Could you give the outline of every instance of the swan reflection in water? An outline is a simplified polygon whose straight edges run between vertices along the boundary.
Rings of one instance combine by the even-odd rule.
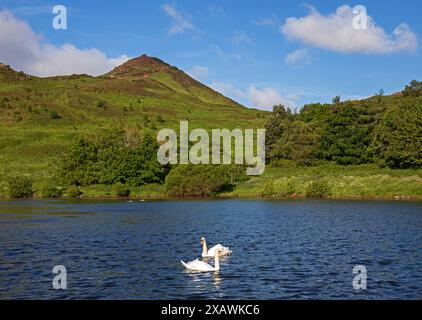
[[[220,271],[216,271],[210,274],[210,275],[213,279],[213,283],[216,290],[220,290],[221,289],[221,285],[222,279]],[[209,263],[212,263],[207,261],[209,260],[213,260],[213,259],[207,257],[202,259],[202,261]],[[224,261],[224,260],[228,259],[228,256],[222,256],[224,257],[220,257],[220,261]]]
[[[190,286],[188,287],[194,288],[197,293],[209,292],[210,291],[210,287],[209,287],[211,283],[217,291],[221,290],[222,279],[220,271],[216,271],[211,273],[202,273],[186,270],[192,277],[191,282],[192,282]]]
[[[219,271],[218,271],[213,274],[213,281],[214,279],[213,283],[216,290],[220,290],[221,289],[221,285],[222,279],[221,275]]]

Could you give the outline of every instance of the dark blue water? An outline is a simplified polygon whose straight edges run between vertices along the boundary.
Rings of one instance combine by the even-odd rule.
[[[422,202],[306,201],[272,201],[220,200],[214,201],[94,202],[30,201],[0,202],[0,299],[23,298],[62,299],[278,299],[422,299]],[[181,259],[191,261],[201,253],[200,238],[204,235],[210,245],[220,242],[233,248],[233,255],[221,261],[221,272],[202,274],[186,272],[180,263]],[[54,290],[52,286],[54,265],[65,265],[68,276],[68,290]],[[367,269],[367,290],[356,291],[352,285],[354,275],[351,270],[357,265],[364,265]]]

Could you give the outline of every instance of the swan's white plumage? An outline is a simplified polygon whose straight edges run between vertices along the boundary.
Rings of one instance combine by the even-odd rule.
[[[207,263],[203,261],[201,261],[197,259],[193,261],[186,263],[183,261],[181,261],[182,265],[187,269],[192,271],[207,272],[214,271],[218,271],[220,270],[219,257],[219,252],[218,249],[215,253],[215,263],[214,267]]]
[[[220,251],[220,255],[223,256],[229,255],[233,252],[227,247],[225,247],[220,244],[218,244],[212,247],[213,248],[208,249],[207,253],[205,257],[214,257],[215,255],[216,250],[218,250]]]
[[[226,247],[220,244],[218,244],[214,246],[209,249],[207,249],[207,245],[206,241],[204,237],[201,238],[201,243],[203,247],[203,250],[201,256],[204,257],[214,257],[217,250],[221,253],[218,254],[221,256],[226,256],[231,254],[232,252],[229,247]]]
[[[207,263],[203,261],[196,259],[196,260],[186,263],[183,261],[180,262],[185,266],[186,269],[194,271],[200,271],[204,272],[209,271],[215,271],[215,268]]]

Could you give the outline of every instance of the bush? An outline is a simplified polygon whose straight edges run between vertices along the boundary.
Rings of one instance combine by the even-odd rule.
[[[96,104],[96,107],[99,108],[105,108],[106,107],[106,103],[102,101],[98,101]]]
[[[113,192],[115,196],[120,197],[127,197],[130,195],[131,191],[130,189],[123,184],[119,183],[113,186]]]
[[[268,181],[270,182],[265,183],[261,192],[261,196],[266,197],[275,197],[276,194],[274,182],[272,181]]]
[[[233,165],[179,165],[170,172],[166,179],[166,185],[168,193],[173,196],[188,197],[207,197],[215,195],[216,193],[228,190],[233,187],[234,183],[245,179],[245,172],[244,167]]]
[[[290,178],[285,177],[275,181],[270,181],[265,184],[261,192],[261,196],[266,197],[278,197],[282,198],[289,197],[295,194],[296,192],[296,185],[294,181]]]
[[[66,191],[66,195],[71,198],[77,198],[82,195],[82,191],[76,186],[69,186]]]
[[[50,118],[53,119],[61,119],[61,117],[56,111],[52,111],[50,114]]]
[[[13,198],[29,198],[33,196],[32,181],[28,177],[20,176],[19,177],[15,177],[10,180],[9,183],[9,189],[10,197]]]
[[[296,192],[296,183],[290,178],[281,178],[276,185],[277,190],[278,190],[280,195],[284,197],[286,197],[294,195]]]
[[[308,185],[306,189],[306,196],[310,198],[324,198],[330,195],[330,189],[327,182],[323,180],[317,180],[315,181],[311,181]]]
[[[58,198],[62,196],[62,190],[56,186],[52,185],[45,185],[41,187],[41,194],[43,198]]]
[[[163,123],[166,121],[161,117],[163,116],[159,115],[156,117],[156,121],[159,123]]]

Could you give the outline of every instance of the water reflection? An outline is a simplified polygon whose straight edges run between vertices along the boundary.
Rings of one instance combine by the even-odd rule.
[[[222,277],[221,276],[220,271],[218,271],[213,273],[214,280],[213,282],[216,290],[220,290],[221,288]]]

